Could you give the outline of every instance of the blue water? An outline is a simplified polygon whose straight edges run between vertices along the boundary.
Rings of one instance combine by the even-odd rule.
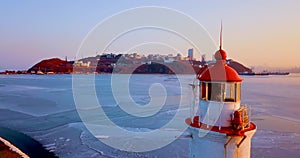
[[[10,128],[28,134],[41,143],[49,150],[61,157],[170,157],[187,157],[188,153],[188,139],[180,139],[162,148],[150,152],[134,153],[117,150],[104,144],[95,139],[82,123],[76,109],[75,103],[72,91],[72,75],[0,75],[0,126]],[[188,84],[192,82],[194,76],[190,75],[183,75],[181,81],[174,75],[132,75],[128,81],[124,81],[120,76],[120,82],[114,83],[111,79],[111,74],[93,76],[97,100],[109,119],[118,126],[124,129],[131,131],[147,132],[159,129],[167,124],[175,115],[178,110],[188,110],[188,106],[189,101],[192,97],[192,93]],[[300,153],[300,120],[299,116],[300,110],[299,104],[300,84],[300,74],[292,74],[288,76],[243,76],[244,80],[242,86],[242,103],[252,106],[252,121],[257,124],[272,123],[273,118],[281,120],[288,125],[273,125],[267,128],[258,126],[258,130],[253,139],[252,146],[252,157],[299,157]],[[145,117],[139,117],[129,114],[119,107],[120,101],[116,100],[115,95],[111,88],[111,84],[120,84],[117,86],[123,86],[127,83],[129,87],[128,92],[136,106],[147,106],[151,101],[151,87],[157,88],[158,86],[159,91],[154,91],[153,95],[157,97],[166,93],[165,102],[161,109],[153,115]],[[178,105],[182,99],[186,105],[182,109]],[[83,79],[90,75],[78,75]],[[88,92],[83,95],[90,95]],[[114,92],[119,95],[118,91]],[[91,113],[92,116],[97,114]]]

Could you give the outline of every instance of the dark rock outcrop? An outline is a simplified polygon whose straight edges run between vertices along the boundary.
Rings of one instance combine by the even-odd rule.
[[[73,62],[70,62],[62,60],[58,58],[53,58],[51,59],[43,60],[40,62],[36,64],[27,71],[29,73],[33,72],[32,71],[36,72],[38,71],[42,71],[44,73],[54,72],[55,73],[71,73],[73,70]]]
[[[250,74],[255,73],[249,68],[248,68],[240,63],[231,59],[230,59],[227,61],[228,65],[229,66],[233,68],[233,69],[237,71],[238,74]]]

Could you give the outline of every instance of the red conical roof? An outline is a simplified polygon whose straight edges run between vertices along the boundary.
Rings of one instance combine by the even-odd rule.
[[[215,55],[216,63],[210,66],[208,66],[204,67],[201,71],[198,72],[197,76],[200,81],[207,81],[226,82],[241,82],[242,80],[238,74],[233,68],[229,67],[226,63],[226,59],[227,55],[225,51],[221,49],[215,53]]]

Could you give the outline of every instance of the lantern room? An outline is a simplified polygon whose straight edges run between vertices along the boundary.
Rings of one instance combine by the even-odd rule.
[[[232,113],[240,108],[241,92],[241,85],[242,79],[234,69],[227,65],[226,60],[227,55],[225,51],[220,48],[215,54],[216,63],[204,67],[198,72],[197,77],[199,81],[199,111],[197,115],[200,117],[200,122],[209,125],[213,126],[226,127],[231,126],[231,117]]]
[[[239,76],[237,72],[226,64],[226,58],[227,56],[225,51],[221,49],[215,53],[216,64],[209,66],[205,67],[198,72],[197,77],[200,82],[200,99],[203,100],[209,101],[228,102],[240,102],[241,84],[242,79]]]

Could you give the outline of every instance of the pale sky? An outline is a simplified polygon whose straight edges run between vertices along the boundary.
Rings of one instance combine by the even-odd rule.
[[[300,65],[299,61],[300,57],[299,45],[300,41],[300,2],[296,0],[277,0],[263,1],[259,0],[243,1],[176,1],[172,0],[160,1],[143,1],[139,0],[123,1],[113,1],[57,0],[40,1],[32,0],[1,0],[0,5],[0,70],[11,69],[27,69],[37,62],[43,59],[55,57],[59,57],[64,59],[66,55],[70,59],[74,58],[82,41],[89,31],[99,23],[110,16],[126,9],[145,6],[154,6],[165,7],[180,11],[191,17],[204,26],[215,42],[218,46],[220,24],[221,18],[223,22],[223,48],[228,52],[228,57],[236,60],[248,66],[294,67]],[[183,55],[187,52],[188,46],[183,44],[179,45]],[[188,25],[185,29],[189,29]]]

